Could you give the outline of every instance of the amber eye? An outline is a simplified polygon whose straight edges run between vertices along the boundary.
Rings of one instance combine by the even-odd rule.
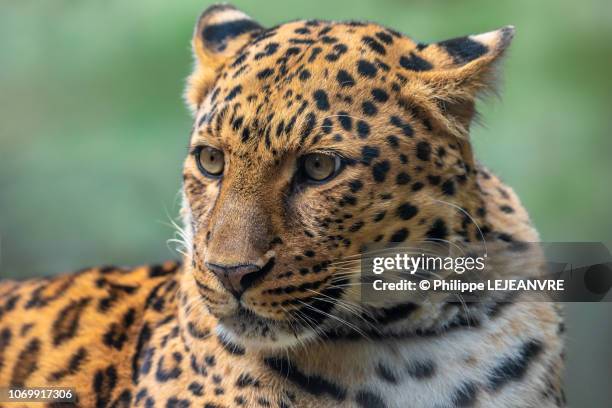
[[[215,177],[222,175],[224,168],[224,155],[221,150],[206,146],[196,150],[195,155],[196,160],[199,170],[205,175]]]
[[[319,182],[325,181],[331,178],[337,174],[341,167],[342,162],[340,157],[334,155],[319,153],[305,155],[302,160],[303,171],[306,178],[312,181]]]

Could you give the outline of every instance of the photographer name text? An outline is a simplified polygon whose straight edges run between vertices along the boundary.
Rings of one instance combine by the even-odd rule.
[[[414,281],[404,279],[396,282],[388,282],[381,279],[372,282],[373,289],[377,291],[433,291],[459,293],[468,293],[486,291],[531,291],[535,292],[556,291],[564,291],[564,281],[552,279],[533,280],[517,279],[494,279],[475,282],[467,282],[459,280],[449,280],[437,279]]]

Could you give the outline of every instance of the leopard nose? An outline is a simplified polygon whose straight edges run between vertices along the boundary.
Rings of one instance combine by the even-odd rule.
[[[258,266],[254,264],[227,265],[205,262],[207,267],[219,280],[224,288],[234,295],[238,299],[247,289],[253,285],[258,278],[262,269]]]

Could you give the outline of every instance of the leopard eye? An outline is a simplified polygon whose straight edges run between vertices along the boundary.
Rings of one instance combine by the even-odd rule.
[[[224,166],[224,155],[221,150],[206,146],[196,150],[195,158],[199,169],[204,175],[211,177],[218,177],[223,174]]]
[[[312,153],[314,154],[309,154],[303,157],[303,171],[306,178],[312,181],[317,182],[327,181],[337,174],[341,168],[342,161],[341,161],[340,157],[334,155],[319,153]]]

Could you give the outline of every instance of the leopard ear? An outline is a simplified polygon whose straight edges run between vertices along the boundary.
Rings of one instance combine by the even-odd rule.
[[[230,5],[223,4],[208,7],[200,16],[196,24],[192,40],[192,46],[195,62],[194,70],[188,79],[185,97],[189,106],[193,111],[197,108],[212,85],[219,70],[229,59],[236,55],[238,51],[264,28],[243,12]]]
[[[403,66],[413,68],[424,87],[423,91],[435,107],[439,121],[457,136],[466,137],[469,131],[470,124],[475,114],[475,101],[479,96],[496,91],[497,78],[499,71],[499,64],[514,35],[514,27],[507,26],[500,29],[482,34],[456,38],[426,45],[420,44],[403,59]]]

